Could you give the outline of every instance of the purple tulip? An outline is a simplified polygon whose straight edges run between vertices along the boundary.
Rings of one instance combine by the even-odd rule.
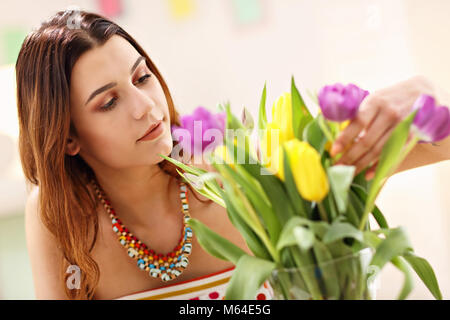
[[[174,125],[171,127],[173,137],[180,137],[179,142],[183,150],[187,150],[191,154],[202,154],[205,149],[209,144],[214,143],[217,145],[222,143],[225,129],[226,113],[224,112],[214,114],[202,106],[200,106],[195,109],[193,113],[189,115],[185,115],[180,118],[181,127]]]
[[[369,93],[368,91],[362,89],[351,83],[346,86],[340,83],[335,83],[337,84],[324,86],[320,91],[318,95],[319,105],[325,118],[332,121],[341,122],[352,119],[356,116],[360,105],[363,100]]]
[[[413,126],[413,131],[420,140],[419,142],[433,142],[441,140],[448,136],[450,133],[450,115],[449,108],[445,106],[436,106],[434,98],[430,95],[422,94],[415,102],[413,106],[413,111],[418,110],[414,119]]]

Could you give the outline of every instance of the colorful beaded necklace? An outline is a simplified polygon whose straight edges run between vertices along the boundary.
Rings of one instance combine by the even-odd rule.
[[[125,227],[117,216],[109,201],[106,197],[103,191],[94,179],[91,182],[99,199],[112,220],[112,227],[114,232],[118,235],[118,239],[122,246],[126,247],[129,256],[137,261],[137,266],[142,270],[147,272],[152,277],[159,278],[163,281],[169,281],[174,279],[180,275],[186,268],[189,262],[188,258],[192,249],[192,237],[193,233],[191,228],[187,226],[187,222],[190,218],[188,203],[186,183],[180,181],[180,197],[182,205],[182,213],[184,216],[184,221],[182,229],[182,234],[177,245],[172,252],[165,254],[158,254],[142,242]]]

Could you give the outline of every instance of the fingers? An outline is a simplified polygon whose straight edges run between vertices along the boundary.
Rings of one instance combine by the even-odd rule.
[[[349,125],[339,134],[332,147],[331,154],[333,157],[344,150],[349,147],[362,131],[364,129],[372,122],[377,114],[379,109],[381,105],[379,99],[374,98],[369,95],[362,103],[360,107],[359,111],[356,117],[352,119]]]
[[[385,108],[380,108],[380,111],[375,118],[372,124],[370,124],[368,129],[366,133],[353,144],[343,155],[339,160],[338,163],[345,164],[352,164],[360,158],[366,154],[370,153],[373,149],[382,136],[386,134],[386,131],[392,128],[394,124],[398,121],[398,116],[394,112],[389,109]]]
[[[366,180],[370,180],[374,178],[376,171],[378,163],[378,159],[374,164],[372,164],[370,168],[367,169],[365,176]]]
[[[385,144],[390,137],[393,127],[392,127],[386,131],[383,135],[375,144],[370,150],[370,151],[363,155],[358,159],[356,161],[353,165],[356,167],[355,170],[355,174],[357,175],[373,162],[378,160],[379,157]]]

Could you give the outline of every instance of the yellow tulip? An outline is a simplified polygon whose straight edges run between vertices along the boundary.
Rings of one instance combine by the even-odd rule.
[[[326,174],[324,169],[322,166],[319,153],[311,146],[306,142],[301,141],[297,139],[293,139],[283,144],[289,157],[289,162],[295,183],[298,190],[302,197],[306,200],[320,202],[329,193],[329,186]],[[284,173],[281,173],[282,180],[284,180]],[[282,156],[281,158],[281,163],[282,165]]]
[[[262,162],[264,166],[268,168],[272,168],[275,164],[273,162],[273,156],[277,154],[279,146],[281,145],[280,136],[280,128],[277,123],[269,122],[267,125],[263,135],[260,147],[261,148]]]
[[[281,144],[294,138],[294,133],[292,121],[293,121],[292,106],[292,102],[291,93],[285,93],[277,99],[273,105],[272,110],[272,122],[277,125],[280,130],[280,144]]]

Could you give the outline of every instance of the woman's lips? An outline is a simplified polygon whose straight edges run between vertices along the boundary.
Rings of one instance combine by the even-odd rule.
[[[146,134],[138,140],[136,141],[148,141],[153,140],[160,136],[162,133],[164,129],[163,123],[162,121],[158,121],[157,123],[152,125],[148,130]]]

